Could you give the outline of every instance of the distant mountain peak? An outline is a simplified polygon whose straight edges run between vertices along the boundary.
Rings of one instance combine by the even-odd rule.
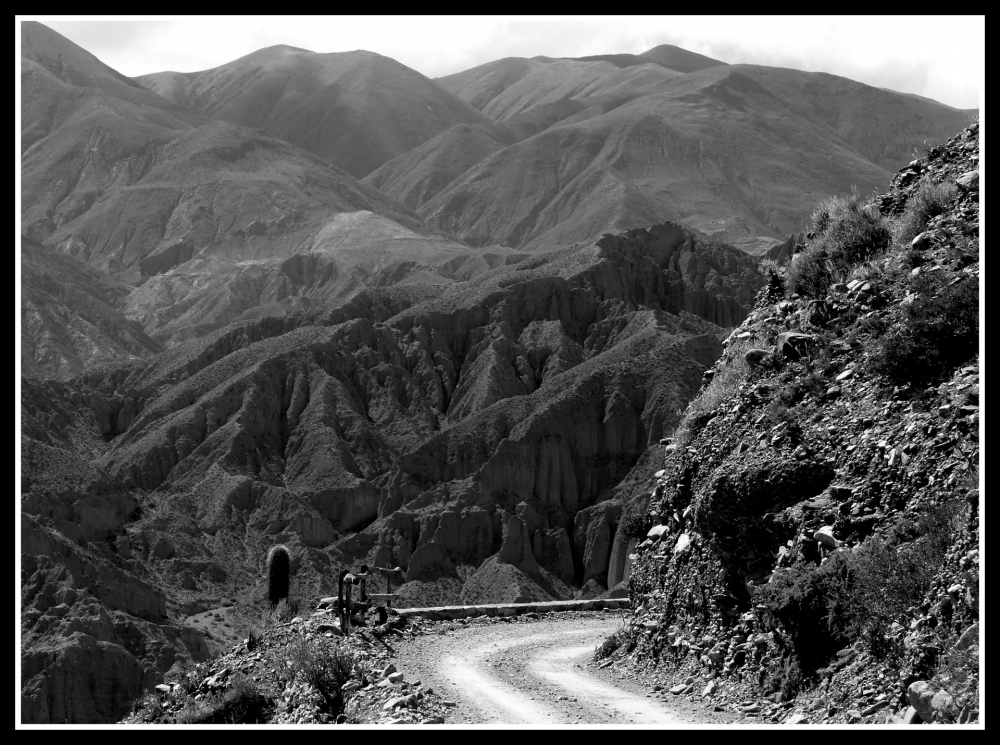
[[[677,71],[686,73],[693,72],[715,66],[727,65],[728,63],[669,44],[664,44],[653,47],[637,56],[646,60]]]

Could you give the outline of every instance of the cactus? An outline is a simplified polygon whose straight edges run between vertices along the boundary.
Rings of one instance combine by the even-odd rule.
[[[267,557],[268,595],[271,606],[276,606],[280,600],[287,598],[289,593],[289,583],[290,559],[288,551],[283,545],[275,545],[270,550]]]

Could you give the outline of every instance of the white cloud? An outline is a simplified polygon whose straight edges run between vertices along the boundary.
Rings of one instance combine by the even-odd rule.
[[[99,19],[94,17],[35,17],[128,76],[165,70],[194,71],[222,64],[266,46],[283,43],[323,53],[365,49],[389,56],[431,77],[443,76],[505,56],[578,56],[615,52],[638,53],[664,42],[733,63],[749,63],[828,72],[873,85],[926,96],[960,108],[978,107],[984,86],[985,17],[979,16],[843,17],[706,17],[690,16],[568,17],[428,16],[406,17],[184,17]]]

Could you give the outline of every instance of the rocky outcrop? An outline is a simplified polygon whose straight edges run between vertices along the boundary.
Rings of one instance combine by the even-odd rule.
[[[621,530],[617,530],[614,535],[608,567],[607,587],[611,588],[627,580],[631,566],[630,555],[634,553],[635,547],[638,542],[638,538],[626,536]]]
[[[612,500],[592,506],[577,513],[574,522],[574,561],[580,583],[584,585],[593,580],[609,588],[608,576],[612,545],[622,507],[620,501]]]
[[[708,374],[676,441],[666,441],[660,470],[622,495],[633,507],[651,494],[648,506],[637,512],[653,528],[636,542],[628,587],[635,613],[635,656],[676,682],[678,696],[697,691],[702,676],[714,701],[772,721],[868,723],[975,722],[979,715],[979,658],[975,652],[979,614],[980,512],[976,451],[979,440],[979,364],[975,343],[979,249],[977,194],[959,181],[979,164],[977,123],[899,172],[888,193],[873,200],[883,215],[923,230],[913,239],[892,245],[869,264],[810,299],[772,287],[760,292],[754,309],[726,341],[727,350]],[[776,353],[762,365],[746,365],[746,346],[775,344]],[[941,214],[919,217],[927,196],[935,194]],[[931,338],[942,313],[952,318],[947,337]]]
[[[80,632],[74,632],[69,637],[55,641],[52,645],[36,645],[30,653],[22,656],[22,679],[28,682],[22,686],[21,702],[22,723],[97,723],[117,720],[126,712],[142,689],[143,672],[135,658],[119,645],[99,640]]]
[[[106,557],[76,545],[59,533],[42,525],[38,519],[21,513],[22,581],[21,605],[22,723],[92,723],[114,721],[122,716],[144,689],[159,681],[176,662],[207,659],[208,650],[202,633],[167,622],[165,594],[139,575],[145,571],[131,559],[121,558],[113,552]]]
[[[504,526],[503,537],[497,561],[515,566],[525,573],[538,575],[539,571],[532,549],[532,544],[528,526],[517,515],[511,515]]]

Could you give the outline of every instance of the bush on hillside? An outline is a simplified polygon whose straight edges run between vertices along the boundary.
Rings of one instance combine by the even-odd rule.
[[[906,617],[907,608],[919,603],[930,587],[935,575],[940,568],[948,542],[939,539],[948,532],[946,527],[943,531],[935,529],[916,542],[902,546],[876,535],[870,537],[856,549],[851,561],[853,578],[849,619],[850,634],[861,641],[872,655],[879,659],[890,657],[898,661],[902,654],[902,640],[892,635],[889,630],[893,622]],[[942,522],[941,527],[947,526],[948,522]]]
[[[831,660],[839,649],[859,640],[874,657],[902,661],[902,641],[889,633],[892,623],[906,617],[909,609],[920,602],[931,587],[951,543],[958,512],[955,503],[939,506],[915,519],[903,519],[885,538],[873,535],[852,551],[834,553],[823,563],[800,562],[785,570],[775,572],[768,583],[760,588],[755,600],[764,606],[767,614],[787,632],[802,676],[809,677]],[[786,682],[793,687],[800,679],[793,675]]]
[[[770,302],[776,301],[785,296],[785,281],[782,269],[774,259],[766,258],[761,260],[759,267],[761,273],[765,279],[767,290],[767,296]]]
[[[824,297],[832,283],[844,280],[853,267],[884,251],[889,247],[892,237],[888,223],[874,204],[862,201],[856,192],[847,197],[831,197],[820,204],[813,216],[814,239],[804,251],[794,256],[787,270],[786,282],[787,292],[808,297]]]
[[[178,714],[177,722],[181,724],[260,724],[268,722],[274,707],[274,700],[265,695],[256,683],[245,675],[237,674],[233,679],[227,691],[223,694],[215,694],[198,701],[193,701]]]
[[[327,711],[335,715],[342,712],[345,702],[340,688],[349,680],[357,662],[352,652],[341,644],[318,642],[301,636],[289,644],[285,654],[292,663],[290,670],[293,675],[299,675],[315,689],[322,697]]]
[[[944,212],[958,195],[958,187],[952,183],[935,184],[925,177],[910,196],[902,213],[895,221],[894,230],[897,244],[904,247],[909,246],[913,239],[926,228],[930,219]]]
[[[625,654],[629,653],[635,647],[635,642],[624,621],[616,631],[611,634],[599,645],[595,648],[594,657],[595,662],[608,658],[621,648],[625,647]]]
[[[847,555],[835,552],[825,563],[818,566],[807,562],[797,564],[787,570],[775,572],[768,583],[760,588],[756,601],[765,606],[766,612],[787,631],[792,648],[804,674],[808,676],[824,665],[833,655],[849,641],[847,615],[850,597],[849,592],[850,569]]]
[[[626,538],[644,538],[653,526],[653,519],[643,507],[645,499],[638,499],[627,505],[623,512],[619,525],[619,529]]]
[[[937,382],[958,367],[972,359],[978,351],[978,332],[979,306],[978,287],[967,279],[941,289],[933,296],[921,296],[905,309],[902,322],[891,327],[878,342],[869,359],[871,371],[886,378],[891,383],[925,385]]]

